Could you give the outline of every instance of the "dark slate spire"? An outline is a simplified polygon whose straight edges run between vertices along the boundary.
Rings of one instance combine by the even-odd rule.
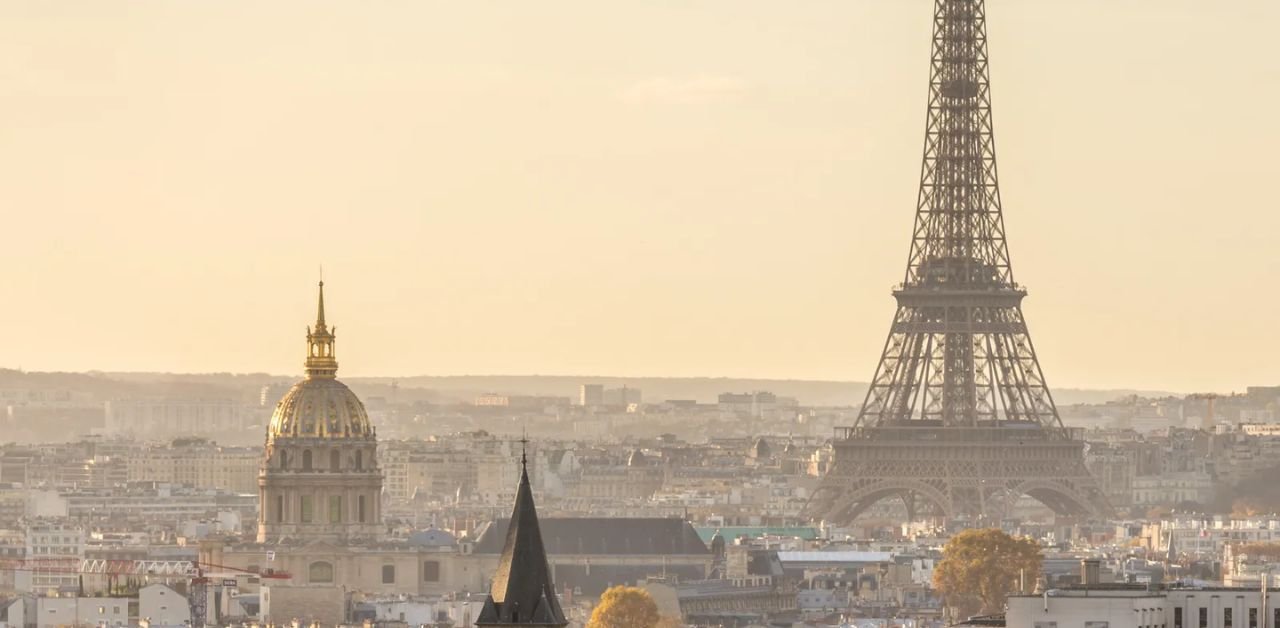
[[[493,577],[490,593],[476,622],[476,626],[499,626],[532,625],[563,627],[568,624],[557,598],[540,530],[527,470],[527,462],[522,452],[522,469],[520,482],[499,565]]]

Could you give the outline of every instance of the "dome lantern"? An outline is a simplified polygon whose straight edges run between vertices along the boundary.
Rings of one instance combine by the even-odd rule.
[[[335,341],[336,327],[332,330],[328,329],[325,319],[324,300],[324,283],[322,279],[319,283],[319,291],[317,317],[314,329],[307,327],[307,341],[308,349],[305,367],[308,378],[335,378],[338,365],[335,353]]]

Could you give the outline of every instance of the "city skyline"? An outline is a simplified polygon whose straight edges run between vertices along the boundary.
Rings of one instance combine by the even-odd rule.
[[[402,7],[372,15],[341,6],[304,14],[298,5],[200,7],[151,4],[122,7],[15,5],[1,7],[0,92],[9,107],[0,202],[18,210],[18,237],[0,253],[10,306],[0,330],[5,366],[50,370],[298,372],[297,333],[308,321],[317,264],[326,265],[332,322],[342,329],[344,374],[362,375],[533,374],[719,376],[868,381],[909,235],[918,170],[928,3],[824,3],[786,9],[755,2],[683,11],[673,24],[667,7],[624,4],[610,20],[590,5],[565,1],[538,13],[522,7]],[[1026,312],[1052,387],[1230,390],[1277,380],[1280,370],[1255,348],[1279,299],[1264,289],[1277,267],[1266,245],[1280,220],[1264,211],[1265,152],[1280,130],[1266,110],[1280,65],[1265,49],[1265,26],[1280,8],[1258,1],[1213,8],[1187,2],[1086,3],[1055,11],[1011,4],[992,14],[997,140],[1016,278],[1031,289]],[[635,34],[635,23],[668,37],[668,48]],[[574,15],[590,17],[597,30],[568,28]],[[1232,116],[1208,116],[1222,102],[1232,102]]]

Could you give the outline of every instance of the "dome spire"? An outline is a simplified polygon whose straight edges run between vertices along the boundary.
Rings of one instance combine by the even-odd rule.
[[[321,330],[325,328],[326,324],[325,320],[324,299],[324,283],[323,279],[320,279],[319,284],[319,291],[317,317],[316,326],[317,330]]]
[[[316,377],[331,378],[336,377],[337,363],[335,353],[335,338],[336,326],[332,331],[327,327],[324,308],[324,283],[322,278],[319,283],[319,291],[317,317],[314,329],[308,328],[307,339],[308,350],[305,365],[307,377]]]

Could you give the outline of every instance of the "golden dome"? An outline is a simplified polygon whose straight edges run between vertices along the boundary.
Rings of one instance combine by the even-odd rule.
[[[364,439],[374,436],[370,421],[361,400],[344,384],[334,378],[309,377],[294,385],[284,396],[275,409],[268,428],[268,441],[274,441],[280,438]]]
[[[360,399],[344,384],[336,379],[337,363],[334,349],[336,328],[330,330],[325,322],[323,284],[321,280],[316,326],[307,330],[306,378],[293,386],[278,403],[268,427],[267,439],[269,443],[284,438],[365,439],[375,436],[368,415]]]

